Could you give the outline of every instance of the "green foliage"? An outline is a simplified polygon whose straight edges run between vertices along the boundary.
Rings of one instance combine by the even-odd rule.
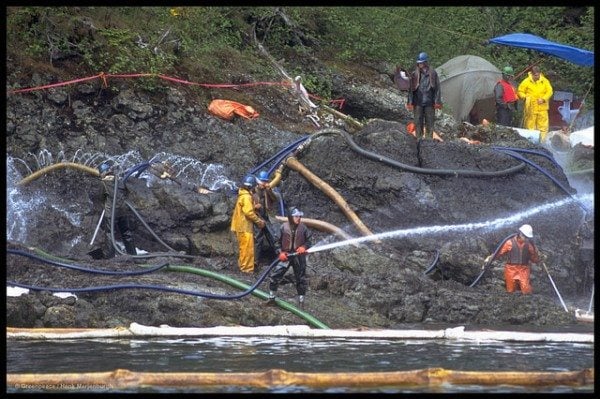
[[[328,57],[331,64],[372,60],[412,68],[418,52],[427,51],[434,68],[460,54],[480,55],[499,67],[510,63],[517,73],[538,62],[557,90],[570,90],[581,97],[587,94],[586,102],[590,104],[594,96],[594,69],[580,67],[559,59],[530,50],[487,44],[489,38],[513,32],[528,32],[559,42],[594,50],[595,7],[413,7],[183,7],[8,7],[6,22],[8,56],[30,57],[37,62],[55,64],[68,57],[81,59],[88,72],[181,74],[227,81],[227,71],[265,76],[277,75],[272,66],[257,50],[253,43],[252,26],[256,27],[259,40],[275,58],[293,59],[293,55]],[[327,78],[293,63],[287,66],[303,76],[305,85],[309,91],[323,97],[331,96],[332,87]],[[155,83],[146,83],[151,89]]]

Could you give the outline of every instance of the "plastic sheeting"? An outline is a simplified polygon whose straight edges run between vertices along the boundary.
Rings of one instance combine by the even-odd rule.
[[[569,140],[572,147],[580,143],[583,145],[594,147],[594,126],[578,131],[572,132],[569,136]]]
[[[488,40],[491,43],[536,50],[542,52],[555,56],[579,65],[593,67],[594,65],[594,53],[590,51],[562,44],[550,41],[541,37],[525,33],[514,33],[498,37]]]
[[[472,55],[462,55],[451,59],[436,69],[440,79],[443,103],[450,109],[455,120],[460,122],[468,119],[469,114],[478,100],[493,99],[494,95],[494,86],[500,80],[502,75],[500,70],[490,62],[481,57]]]

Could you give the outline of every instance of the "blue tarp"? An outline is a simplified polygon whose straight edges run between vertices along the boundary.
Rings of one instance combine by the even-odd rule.
[[[590,51],[550,41],[540,37],[531,34],[521,33],[515,33],[497,37],[489,40],[490,43],[531,49],[546,53],[569,61],[578,65],[594,67],[594,53]]]

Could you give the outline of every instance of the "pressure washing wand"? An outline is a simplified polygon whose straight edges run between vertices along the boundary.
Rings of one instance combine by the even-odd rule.
[[[542,265],[548,276],[551,282],[553,287],[557,294],[563,307],[567,313],[569,312],[553,280],[545,264],[545,262],[542,262]]]
[[[92,246],[94,242],[100,227],[105,213],[105,209],[104,208],[101,214],[96,228],[94,232],[93,236],[89,245]]]

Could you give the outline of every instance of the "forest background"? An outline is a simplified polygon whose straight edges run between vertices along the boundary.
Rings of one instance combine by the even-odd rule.
[[[232,72],[243,72],[257,80],[282,79],[271,63],[257,51],[256,42],[260,42],[276,60],[294,59],[294,53],[317,58],[334,71],[342,65],[346,68],[354,63],[376,63],[391,74],[397,65],[411,70],[420,51],[428,52],[433,68],[456,56],[466,54],[481,56],[500,68],[511,64],[517,74],[538,63],[556,90],[570,91],[593,110],[594,88],[593,68],[578,66],[567,61],[532,50],[489,44],[488,39],[511,33],[532,33],[552,41],[594,51],[595,7],[250,7],[6,7],[7,61],[29,66],[25,72],[50,71],[60,78],[68,79],[105,73],[144,73],[168,75],[195,82],[230,83]],[[304,85],[310,93],[324,99],[332,98],[330,78],[320,74],[291,68],[289,74],[302,74]],[[158,79],[138,79],[135,84],[152,91],[167,89]]]

